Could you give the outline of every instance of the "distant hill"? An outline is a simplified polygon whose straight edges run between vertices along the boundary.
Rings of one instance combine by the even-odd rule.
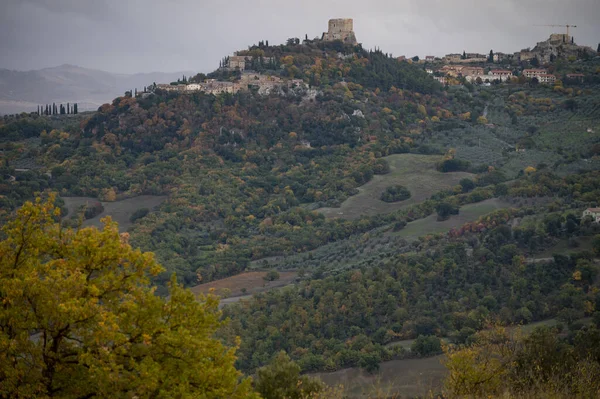
[[[0,114],[9,114],[36,110],[38,104],[77,102],[80,110],[94,110],[104,103],[112,101],[115,97],[122,95],[124,91],[136,88],[140,89],[154,82],[165,83],[175,80],[184,74],[190,76],[192,72],[186,71],[167,73],[156,72],[150,73],[120,74],[84,68],[72,65],[60,65],[62,66],[29,71],[16,71],[4,69],[0,69]]]

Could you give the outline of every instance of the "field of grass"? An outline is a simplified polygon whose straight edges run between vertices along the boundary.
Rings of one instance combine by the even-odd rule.
[[[489,199],[481,202],[467,205],[460,208],[459,215],[453,215],[447,220],[438,222],[436,214],[431,215],[426,218],[417,220],[407,224],[405,228],[398,232],[391,234],[408,239],[415,239],[421,236],[446,232],[454,228],[460,227],[466,223],[474,221],[480,217],[493,211],[499,209],[507,208],[511,206],[508,202],[503,201],[499,199]]]
[[[101,202],[104,207],[104,212],[91,219],[85,220],[81,226],[86,227],[93,226],[101,228],[102,224],[100,220],[106,216],[111,216],[113,220],[119,224],[119,231],[127,231],[132,224],[130,218],[136,210],[143,208],[147,208],[151,210],[157,207],[168,198],[165,196],[142,195],[140,196],[112,202]],[[76,215],[79,207],[88,203],[98,202],[96,198],[82,197],[63,197],[68,212],[67,217],[71,217]]]
[[[239,297],[266,291],[270,289],[286,286],[293,283],[297,276],[297,272],[280,272],[280,278],[274,281],[265,281],[264,277],[267,275],[267,272],[257,271],[252,272],[247,272],[243,273],[223,279],[210,282],[189,288],[195,295],[204,294],[208,294],[212,289],[215,295],[223,295],[224,290],[229,290],[228,297]]]
[[[377,214],[388,213],[422,201],[439,191],[453,187],[463,178],[474,176],[465,172],[441,173],[435,169],[435,164],[441,160],[441,156],[431,155],[405,154],[395,154],[384,158],[390,164],[390,173],[383,175],[377,175],[369,182],[359,188],[359,193],[349,198],[343,202],[340,208],[322,208],[317,210],[328,217],[335,218],[355,219],[363,215],[371,216]],[[411,199],[394,203],[387,203],[380,200],[381,193],[388,187],[394,185],[404,185],[411,193]]]
[[[312,375],[319,377],[327,384],[331,386],[343,385],[346,398],[353,398],[387,397],[393,393],[406,397],[426,396],[431,392],[435,393],[440,391],[446,374],[446,369],[441,363],[442,355],[434,357],[421,359],[394,360],[381,363],[379,372],[371,374],[357,368],[350,368],[328,373],[320,373]]]

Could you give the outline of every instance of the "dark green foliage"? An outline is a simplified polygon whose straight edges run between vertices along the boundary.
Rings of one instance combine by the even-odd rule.
[[[461,179],[459,183],[461,186],[463,194],[464,193],[466,193],[474,189],[476,186],[472,179],[465,178],[463,179]]]
[[[294,362],[289,357],[284,351],[280,351],[268,365],[257,370],[257,374],[254,383],[255,390],[265,399],[279,399],[283,398],[294,399],[301,399],[311,397],[311,394],[317,393],[325,389],[325,385],[317,379],[300,375],[300,367]]]
[[[470,162],[462,160],[456,159],[448,159],[441,162],[438,166],[438,170],[442,172],[448,172],[467,171],[470,165]]]
[[[385,191],[381,194],[380,199],[385,202],[391,203],[392,202],[397,202],[406,200],[410,198],[411,194],[409,190],[405,187],[401,185],[396,185],[394,186],[387,187]]]
[[[424,357],[436,355],[442,353],[441,341],[438,337],[431,335],[423,336],[425,335],[419,335],[417,339],[413,343],[411,346],[411,351],[419,356]]]
[[[274,270],[268,271],[264,278],[267,281],[274,281],[279,279],[280,278],[280,274],[276,271]]]
[[[6,122],[4,124],[0,124],[0,141],[15,141],[27,138],[39,137],[43,130],[50,132],[51,126],[45,118],[26,115],[26,117],[17,116],[17,117],[6,118]]]
[[[452,204],[447,202],[442,202],[436,207],[436,211],[438,216],[438,221],[442,221],[447,219],[452,215],[458,215],[459,211],[459,208]]]
[[[101,202],[97,201],[95,202],[87,205],[84,210],[84,215],[85,219],[91,219],[99,215],[104,211],[104,207]]]
[[[146,216],[151,211],[147,208],[141,208],[137,210],[130,216],[130,221],[133,223],[139,219],[140,219]]]

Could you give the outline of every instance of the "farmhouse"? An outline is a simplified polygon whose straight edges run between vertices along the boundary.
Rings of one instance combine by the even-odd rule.
[[[600,223],[600,208],[587,208],[583,213],[583,218],[590,217],[597,223]]]
[[[480,76],[484,75],[484,68],[480,67],[463,67],[460,72],[462,76]]]
[[[541,75],[546,75],[547,73],[548,72],[544,69],[526,69],[524,70],[523,71],[523,75],[527,78],[536,78],[540,76]]]
[[[539,83],[555,83],[556,81],[556,76],[551,74],[541,74],[537,76]]]
[[[506,78],[507,77],[511,77],[512,75],[512,71],[508,70],[492,70],[491,69],[490,74],[494,76]]]

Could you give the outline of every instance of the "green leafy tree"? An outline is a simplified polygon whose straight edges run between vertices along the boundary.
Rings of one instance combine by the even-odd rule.
[[[300,376],[300,366],[293,362],[285,352],[281,350],[273,359],[270,364],[258,369],[255,384],[256,391],[265,399],[279,399],[283,398],[290,399],[297,399],[311,397],[325,389],[324,384],[319,380],[306,376]]]
[[[596,235],[595,235],[592,241],[593,251],[598,255],[600,255],[600,234]]]
[[[220,325],[217,298],[209,297],[197,301],[193,294],[181,287],[172,279],[168,299],[156,296],[148,278],[162,271],[152,254],[133,249],[127,242],[128,235],[120,236],[116,223],[104,218],[104,228],[65,229],[56,221],[60,214],[52,196],[45,202],[38,198],[35,203],[27,202],[2,229],[4,239],[0,243],[0,343],[0,397],[23,398],[53,397],[70,398],[171,398],[255,398],[249,379],[240,379],[241,375],[234,367],[235,349],[226,347],[212,336]]]
[[[441,340],[435,336],[428,336],[420,335],[413,343],[411,346],[411,350],[412,352],[424,357],[438,354],[442,352]]]

